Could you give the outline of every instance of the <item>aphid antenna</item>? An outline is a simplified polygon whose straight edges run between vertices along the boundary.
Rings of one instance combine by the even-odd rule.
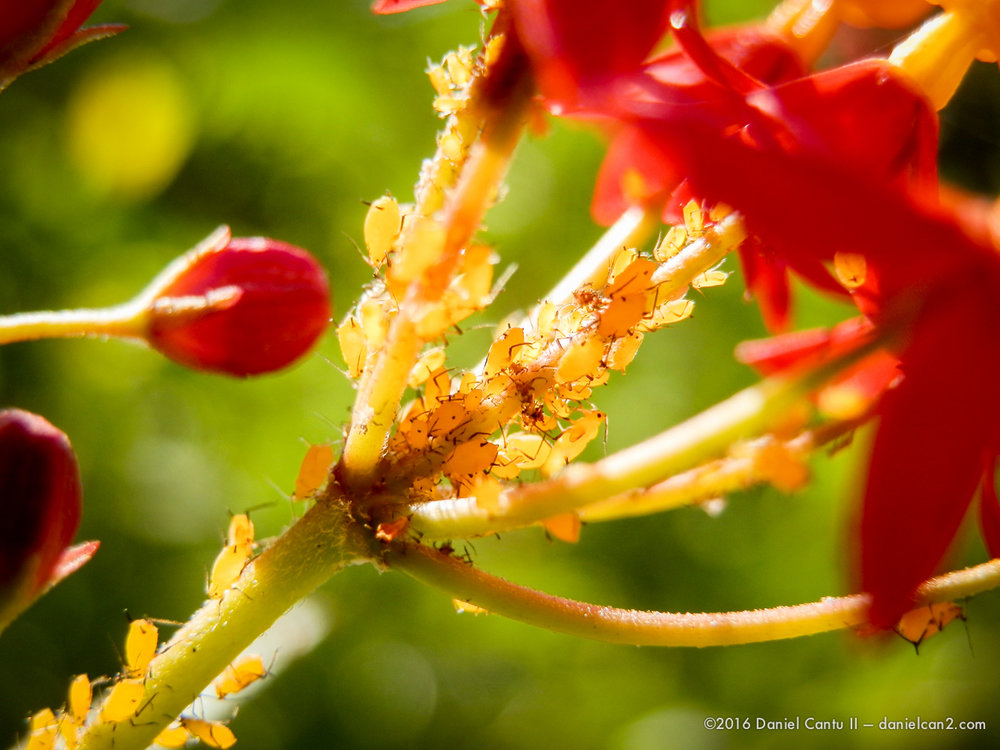
[[[507,283],[518,269],[518,263],[512,263],[507,266],[504,269],[495,281],[491,288],[487,299],[486,306],[490,306],[504,289]]]

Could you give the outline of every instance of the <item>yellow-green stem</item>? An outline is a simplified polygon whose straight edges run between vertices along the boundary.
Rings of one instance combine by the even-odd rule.
[[[478,570],[464,561],[422,545],[396,544],[385,556],[385,562],[422,582],[443,590],[455,598],[503,616],[560,633],[609,642],[634,645],[700,647],[744,644],[785,639],[854,627],[865,623],[870,599],[865,595],[825,598],[817,602],[750,611],[707,613],[678,613],[632,610],[596,605],[558,597],[517,585]],[[952,600],[1000,587],[1000,559],[971,568],[947,574],[927,582],[917,591],[917,604]]]
[[[237,582],[219,600],[208,601],[170,640],[151,663],[144,682],[144,695],[134,718],[113,724],[96,722],[89,727],[79,746],[80,750],[125,750],[146,748],[164,727],[174,719],[258,636],[295,603],[344,567],[370,560],[367,538],[352,521],[346,510],[339,502],[326,500],[318,503],[259,556],[246,566]]]
[[[0,317],[0,345],[16,342],[53,338],[112,337],[143,339],[147,324],[147,312],[132,302],[112,308],[29,312]]]

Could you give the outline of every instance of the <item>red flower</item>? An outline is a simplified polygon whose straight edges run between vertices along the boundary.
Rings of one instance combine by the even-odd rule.
[[[326,327],[331,314],[328,284],[323,268],[309,253],[287,244],[264,238],[230,238],[229,228],[222,228],[198,247],[169,266],[143,295],[150,312],[147,340],[154,348],[174,360],[191,367],[238,376],[260,374],[286,367],[308,351]]]
[[[125,28],[122,24],[80,28],[100,4],[101,0],[0,0],[0,90],[23,72],[45,65],[84,43],[116,34]]]
[[[15,409],[0,411],[0,629],[45,590],[88,560],[96,550],[97,543],[93,542],[74,548],[68,548],[78,528],[81,512],[81,492],[79,474],[74,454],[66,435],[39,416]]]
[[[754,147],[820,156],[857,169],[877,181],[912,184],[930,193],[936,185],[936,116],[924,97],[886,62],[870,60],[791,80],[791,63],[767,65],[766,51],[778,62],[777,47],[760,41],[762,60],[736,58],[726,45],[718,49],[700,34],[692,18],[695,3],[674,1],[674,34],[700,74],[695,87],[688,79],[661,75],[649,64],[631,88],[619,90],[615,102],[602,105],[624,123],[634,152],[616,155],[616,170],[639,169],[647,181],[658,188],[676,184],[679,175],[723,182],[730,173],[747,171],[739,162],[724,162],[709,155],[688,155],[694,148],[686,144],[683,129],[695,121],[716,133],[736,134]],[[772,330],[785,328],[788,315],[788,269],[793,270],[817,287],[832,293],[844,293],[817,257],[766,243],[748,244],[740,250],[749,289],[759,298],[765,318]],[[704,196],[693,182],[682,186],[667,208],[685,203],[691,195]],[[691,161],[704,156],[704,164],[697,166]]]
[[[903,190],[898,145],[884,131],[908,96],[888,73],[882,76],[889,103],[870,115],[871,127],[849,126],[839,133],[822,123],[837,112],[824,105],[838,98],[816,100],[815,116],[783,127],[752,107],[744,130],[722,129],[716,113],[704,108],[662,116],[658,128],[650,123],[651,138],[687,173],[693,190],[708,199],[725,202],[743,213],[749,230],[777,250],[792,268],[832,261],[840,251],[863,256],[866,276],[854,294],[859,306],[879,327],[904,333],[898,354],[903,381],[885,396],[869,467],[860,525],[860,585],[873,595],[872,623],[886,628],[911,605],[914,588],[933,573],[946,551],[985,471],[992,482],[992,466],[986,459],[1000,448],[1000,400],[995,385],[1000,377],[1000,350],[994,344],[1000,326],[1000,257],[980,229],[970,236],[954,216],[931,202],[925,189]],[[880,70],[874,62],[848,66],[863,72]],[[882,154],[863,142],[863,134],[882,144]],[[867,74],[851,80],[879,82]],[[776,92],[771,102],[787,101]]]

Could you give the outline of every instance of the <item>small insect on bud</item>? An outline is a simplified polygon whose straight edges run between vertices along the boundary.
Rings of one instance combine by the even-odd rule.
[[[67,436],[40,416],[15,409],[0,411],[0,629],[48,588],[87,561],[96,549],[96,542],[68,549],[79,524],[81,512],[81,487],[76,460]]]
[[[281,369],[306,354],[321,334],[330,320],[330,296],[326,274],[316,259],[302,249],[274,240],[262,238],[231,238],[228,227],[222,227],[197,247],[170,265],[142,295],[149,313],[146,338],[150,345],[173,360],[194,368],[238,376],[255,375]]]

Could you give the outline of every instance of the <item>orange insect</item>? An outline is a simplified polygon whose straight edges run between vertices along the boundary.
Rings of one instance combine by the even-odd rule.
[[[216,695],[220,700],[230,695],[239,692],[267,674],[262,658],[258,655],[248,655],[229,665],[214,683]]]
[[[231,519],[227,537],[227,543],[214,562],[209,582],[208,592],[210,599],[221,599],[224,592],[234,584],[252,555],[254,528],[247,514],[236,514]]]
[[[208,746],[225,750],[235,744],[236,738],[232,731],[223,723],[193,718],[181,717],[179,721],[181,726],[190,733],[190,735],[198,739]]]
[[[99,720],[103,723],[117,723],[122,722],[135,716],[144,695],[143,679],[127,678],[116,683],[105,698],[99,713]]]
[[[66,710],[59,720],[59,732],[66,746],[72,750],[79,744],[79,737],[87,719],[93,696],[92,687],[87,674],[82,674],[75,677],[70,685]]]
[[[327,443],[317,445],[310,445],[302,462],[295,482],[295,486],[292,497],[293,500],[304,500],[313,496],[325,485],[334,461],[334,454],[333,447]]]
[[[152,622],[146,619],[137,619],[130,623],[125,645],[126,677],[139,678],[143,677],[156,652],[158,636],[158,629]]]
[[[29,736],[24,750],[52,750],[55,745],[58,729],[58,722],[53,711],[48,707],[37,712],[29,720]]]
[[[897,634],[912,644],[918,649],[921,643],[928,638],[942,631],[946,625],[957,619],[965,621],[964,613],[961,607],[952,602],[943,602],[932,604],[909,611],[902,616],[894,629]]]

